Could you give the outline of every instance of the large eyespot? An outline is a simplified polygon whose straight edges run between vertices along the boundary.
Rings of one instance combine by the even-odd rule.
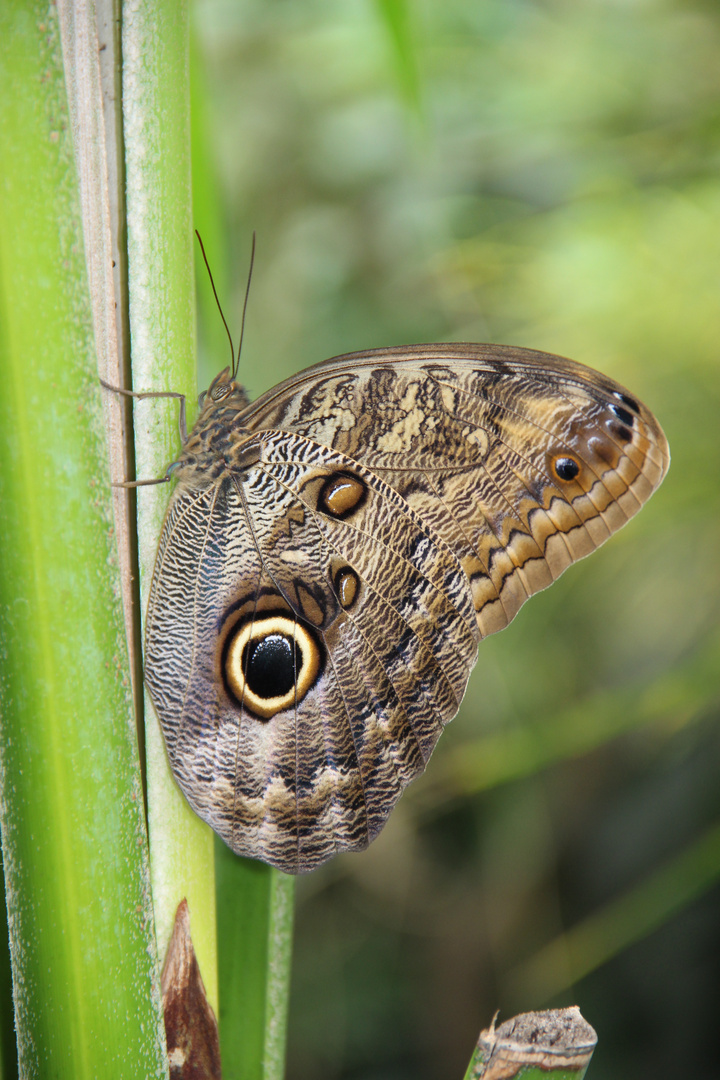
[[[322,655],[319,643],[313,632],[286,612],[262,614],[238,623],[227,638],[222,655],[222,674],[228,694],[234,701],[262,719],[269,719],[281,710],[293,707],[303,699],[315,682],[320,672]]]
[[[551,465],[551,469],[554,476],[562,482],[569,482],[575,480],[578,476],[580,472],[580,462],[574,457],[567,454],[561,454],[552,458]]]
[[[318,509],[339,519],[344,519],[362,504],[366,495],[366,486],[359,478],[349,473],[338,472],[331,475],[324,483],[320,491],[318,499]]]

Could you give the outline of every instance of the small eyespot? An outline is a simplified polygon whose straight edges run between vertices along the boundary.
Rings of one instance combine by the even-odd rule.
[[[615,404],[611,404],[610,409],[621,422],[628,427],[632,427],[634,422],[634,415],[626,409]]]
[[[330,475],[323,485],[318,498],[318,509],[338,519],[343,519],[347,517],[362,504],[366,495],[366,485],[357,477],[349,473],[340,472]]]
[[[567,455],[557,455],[552,462],[552,469],[556,477],[561,481],[568,482],[576,479],[580,472],[580,464],[576,459]]]
[[[356,601],[359,589],[359,579],[357,574],[350,567],[346,566],[338,570],[334,579],[334,586],[341,607],[346,610],[350,608]]]

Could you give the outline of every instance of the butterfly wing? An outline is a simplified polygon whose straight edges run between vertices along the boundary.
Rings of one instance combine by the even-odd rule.
[[[442,729],[458,710],[480,637],[506,626],[524,601],[618,529],[650,495],[667,468],[667,443],[651,413],[611,380],[557,357],[490,346],[430,346],[337,358],[284,383],[248,409],[223,415],[223,468],[179,483],[165,523],[152,585],[147,624],[146,677],[162,724],[173,771],[192,806],[235,850],[293,872],[311,869],[338,851],[362,848],[377,834],[408,781],[422,771]]]
[[[668,442],[652,413],[620,385],[600,373],[569,360],[531,350],[491,345],[452,344],[409,347],[348,355],[312,368],[265,395],[252,407],[246,422],[286,429],[330,445],[358,460],[393,487],[456,552],[471,584],[481,636],[504,628],[529,596],[552,583],[571,563],[590,553],[632,517],[662,481],[669,464]]]
[[[350,458],[300,436],[274,431],[260,442],[261,458],[240,478],[232,473],[202,490],[186,490],[173,499],[161,540],[148,613],[146,676],[163,728],[173,771],[194,808],[237,852],[261,858],[291,873],[310,869],[340,850],[364,848],[380,829],[407,783],[424,768],[443,727],[457,712],[476,653],[479,636],[467,581],[456,557],[392,488]],[[328,483],[351,474],[361,484],[354,512],[328,513]],[[268,649],[272,678],[268,684],[253,651]],[[278,655],[266,643],[274,637],[281,643]]]

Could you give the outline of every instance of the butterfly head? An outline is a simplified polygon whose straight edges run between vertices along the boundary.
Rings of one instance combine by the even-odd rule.
[[[217,402],[225,399],[236,390],[239,389],[236,383],[230,367],[228,366],[219,373],[212,381],[206,395],[206,400]]]
[[[232,369],[228,366],[219,373],[212,381],[207,391],[200,396],[201,415],[215,411],[218,406],[229,405],[233,411],[244,409],[249,403],[249,399],[244,389],[235,379]]]

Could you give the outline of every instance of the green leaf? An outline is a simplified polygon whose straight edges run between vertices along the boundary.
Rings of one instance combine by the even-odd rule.
[[[56,11],[52,6],[8,2],[0,10],[0,348],[4,379],[0,408],[0,666],[2,835],[21,1075],[79,1078],[167,1076],[159,1005],[142,794],[117,576],[107,459],[80,220],[75,159],[72,146]]]
[[[418,60],[410,8],[406,0],[376,0],[379,15],[386,29],[392,48],[398,80],[406,101],[416,113],[421,113],[421,100],[420,81],[418,71]]]

